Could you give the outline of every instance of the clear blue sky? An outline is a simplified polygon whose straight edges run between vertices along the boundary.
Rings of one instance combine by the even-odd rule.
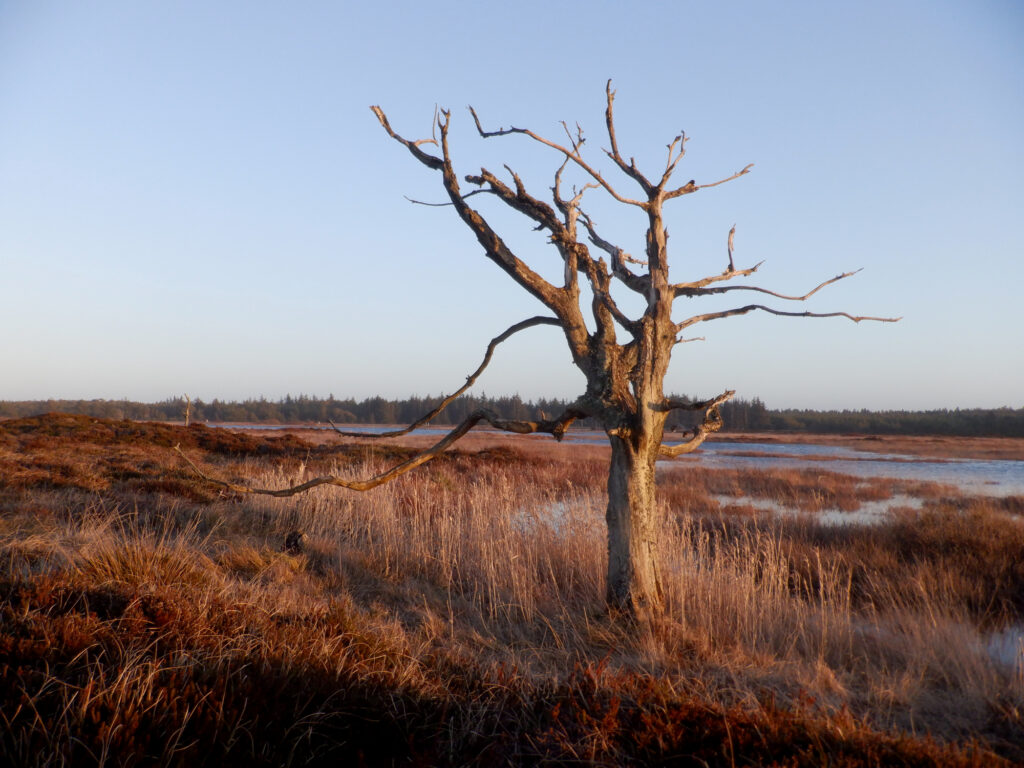
[[[481,142],[464,107],[473,103],[487,125],[522,125],[558,138],[561,119],[582,124],[595,160],[601,157],[605,80],[614,80],[620,146],[654,174],[664,162],[665,145],[681,128],[692,138],[678,178],[707,184],[755,162],[748,177],[677,200],[668,214],[674,281],[721,272],[727,232],[735,222],[738,265],[764,260],[759,285],[797,294],[842,271],[863,267],[864,272],[813,297],[807,309],[905,316],[896,326],[748,315],[698,327],[706,341],[678,346],[668,389],[704,397],[731,387],[772,407],[903,408],[1024,406],[1024,6],[1014,0],[819,2],[547,2],[483,3],[60,2],[0,0],[0,399],[109,398],[157,400],[186,393],[208,400],[298,394],[349,396],[438,394],[459,386],[479,361],[488,340],[509,325],[544,309],[488,261],[450,209],[412,206],[404,197],[441,201],[439,180],[383,134],[367,106],[382,104],[396,129],[414,138],[428,137],[435,104],[453,109],[452,149],[463,174],[508,163],[544,195],[560,158],[520,137]],[[536,327],[504,345],[477,388],[490,394],[575,396],[583,384],[556,329]],[[495,219],[519,254],[544,274],[559,275],[557,255],[524,223],[495,211]],[[642,251],[642,219],[587,193],[602,228],[634,252]]]

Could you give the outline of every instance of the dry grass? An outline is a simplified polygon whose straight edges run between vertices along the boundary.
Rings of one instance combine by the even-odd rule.
[[[632,631],[604,611],[604,463],[596,456],[572,460],[559,448],[518,451],[491,446],[448,456],[365,495],[320,490],[292,499],[222,497],[181,472],[157,439],[110,422],[54,425],[45,420],[0,424],[0,754],[14,764],[423,764],[583,764],[988,765],[1024,760],[1024,652],[1002,661],[989,651],[991,632],[1024,622],[1024,529],[1012,506],[889,481],[865,482],[834,474],[705,472],[694,468],[662,477],[665,525],[660,539],[669,611],[654,627]],[[235,441],[198,431],[161,427],[215,473],[267,485],[287,484],[326,470],[363,476],[394,458],[370,447]],[[739,507],[745,498],[771,498],[803,511],[843,508],[917,490],[925,505],[878,526],[823,526],[808,514],[785,518]],[[292,530],[305,533],[302,554],[282,551]]]

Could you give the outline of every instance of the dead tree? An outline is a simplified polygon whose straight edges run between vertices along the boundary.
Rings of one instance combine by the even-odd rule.
[[[378,437],[395,437],[427,423],[473,383],[489,362],[496,346],[513,334],[538,325],[552,325],[562,332],[574,362],[586,378],[586,390],[556,418],[533,421],[507,421],[484,409],[475,412],[431,448],[377,476],[362,481],[326,476],[286,489],[256,489],[224,483],[236,491],[290,496],[324,484],[366,491],[429,461],[482,421],[497,429],[519,433],[548,433],[560,440],[574,420],[589,417],[599,421],[611,445],[606,519],[608,532],[607,600],[610,606],[641,621],[658,612],[664,600],[656,553],[655,461],[692,452],[722,425],[718,407],[735,394],[731,390],[699,403],[667,398],[663,386],[675,346],[686,340],[683,333],[701,323],[759,311],[783,316],[892,321],[899,318],[862,317],[843,312],[786,311],[757,303],[675,319],[676,300],[747,291],[786,301],[801,302],[824,287],[855,273],[846,272],[823,282],[804,295],[786,295],[752,285],[730,282],[753,275],[761,264],[737,269],[733,260],[735,226],[727,235],[728,263],[723,273],[672,283],[663,210],[667,202],[727,182],[749,173],[751,165],[721,180],[699,185],[694,179],[674,187],[670,181],[686,151],[687,138],[682,132],[669,143],[665,166],[659,176],[649,177],[619,151],[613,116],[614,91],[607,84],[605,120],[608,144],[604,152],[614,169],[638,190],[633,198],[620,191],[583,152],[584,136],[563,124],[567,140],[561,144],[522,127],[486,131],[473,108],[469,109],[480,137],[486,139],[522,135],[551,150],[561,158],[547,201],[530,193],[520,177],[507,166],[504,179],[486,169],[459,178],[449,146],[450,111],[436,114],[434,138],[411,140],[394,131],[381,107],[371,107],[385,132],[426,168],[438,172],[450,205],[481,244],[485,255],[551,313],[520,321],[492,340],[480,367],[467,378],[467,383],[416,423]],[[544,279],[513,252],[470,201],[474,195],[489,195],[526,217],[537,230],[544,231],[564,267],[561,286]],[[605,193],[622,205],[639,208],[647,217],[645,258],[635,258],[602,236],[581,202],[589,190]],[[670,446],[663,443],[665,422],[672,410],[703,411],[704,419],[683,442]],[[646,308],[635,318],[619,308],[612,288],[639,294]],[[585,184],[569,193],[563,187],[563,174],[569,166],[585,177]],[[580,289],[583,280],[593,296],[586,307]],[[587,329],[585,313],[589,313],[594,330]],[[367,438],[363,433],[338,432]],[[463,181],[474,189],[464,192]]]

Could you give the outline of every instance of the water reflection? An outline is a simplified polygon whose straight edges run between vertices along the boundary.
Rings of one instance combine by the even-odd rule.
[[[805,511],[786,506],[774,500],[747,496],[719,495],[711,496],[723,508],[733,506],[748,507],[769,512],[782,517],[808,516],[824,525],[876,525],[887,521],[891,512],[896,509],[922,509],[922,499],[902,494],[895,494],[887,499],[862,501],[856,510],[848,511],[832,508],[813,511]]]
[[[990,657],[996,661],[1017,670],[1018,674],[1024,677],[1024,625],[1017,624],[993,633],[987,638],[986,649]]]

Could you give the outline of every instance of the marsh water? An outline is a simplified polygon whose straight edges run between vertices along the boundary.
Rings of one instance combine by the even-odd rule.
[[[967,493],[1000,496],[1024,494],[1024,460],[937,459],[901,454],[886,454],[855,450],[844,447],[805,443],[774,444],[764,443],[707,442],[693,460],[706,468],[763,469],[797,469],[816,468],[825,471],[862,477],[880,477],[918,480],[952,485]],[[662,464],[681,465],[678,460]]]

